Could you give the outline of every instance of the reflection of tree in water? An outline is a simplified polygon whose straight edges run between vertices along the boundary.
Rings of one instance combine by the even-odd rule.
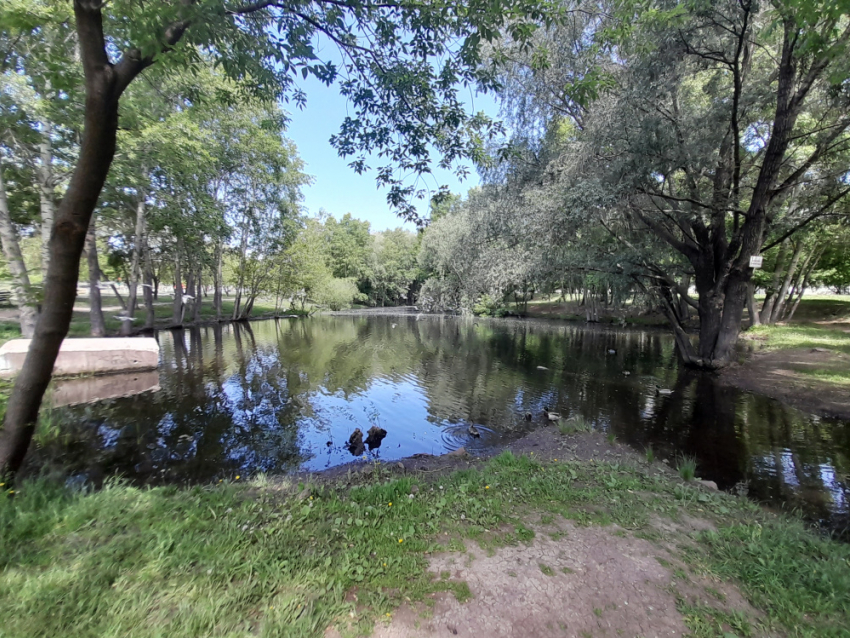
[[[338,445],[358,425],[383,423],[394,437],[405,419],[424,419],[440,429],[469,420],[499,431],[541,426],[541,408],[548,403],[567,417],[578,416],[640,449],[648,445],[672,458],[681,453],[696,455],[700,474],[727,488],[747,478],[756,497],[777,502],[812,502],[817,516],[846,506],[848,425],[805,416],[776,402],[723,387],[710,375],[679,371],[672,340],[663,331],[590,329],[580,325],[542,322],[469,320],[444,317],[366,317],[360,316],[218,325],[159,334],[163,364],[159,374],[162,391],[86,407],[57,410],[65,425],[66,439],[41,452],[78,470],[92,467],[151,481],[208,480],[221,474],[286,471],[299,465],[310,453],[308,432],[326,455],[325,441],[335,437]],[[368,424],[346,412],[357,400],[369,410]],[[393,406],[373,395],[377,386],[391,388]],[[671,396],[656,397],[655,383],[675,390]],[[528,410],[535,414],[531,425],[521,417]],[[422,409],[413,409],[411,402],[424,402]],[[393,423],[382,420],[391,412]]]
[[[279,364],[268,358],[253,356],[249,348],[242,348],[242,357],[235,357],[236,369],[225,370],[221,325],[205,329],[181,330],[159,333],[165,361],[171,361],[160,373],[163,392],[115,400],[100,406],[96,418],[89,407],[62,410],[62,426],[68,436],[62,450],[42,450],[44,457],[58,458],[70,472],[91,472],[94,467],[106,474],[124,475],[144,482],[207,481],[218,476],[242,472],[279,472],[296,468],[301,462],[297,440],[297,426],[287,399],[286,385],[277,381]],[[250,328],[235,324],[224,328],[233,341],[251,343]],[[205,363],[204,348],[212,336],[215,355]],[[237,354],[241,346],[234,343]]]

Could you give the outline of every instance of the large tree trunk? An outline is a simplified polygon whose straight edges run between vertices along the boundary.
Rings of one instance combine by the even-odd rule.
[[[202,268],[199,269],[197,273],[195,290],[194,295],[195,297],[193,305],[193,322],[198,323],[201,318],[202,296],[203,295],[202,282]]]
[[[783,321],[787,321],[790,322],[794,315],[808,284],[810,276],[816,267],[823,253],[823,248],[816,248],[811,260],[808,265],[804,270],[801,282],[794,301],[786,317],[783,317]]]
[[[687,322],[689,318],[690,311],[690,307],[683,294],[679,293],[678,311],[682,321]],[[680,288],[686,295],[689,290],[691,283],[691,276],[686,274],[682,276],[682,279],[680,283]]]
[[[766,295],[760,316],[760,323],[765,324],[770,323],[770,320],[776,300],[776,296],[780,285],[781,276],[784,269],[784,265],[790,241],[787,239],[781,243],[777,257],[772,279],[771,284],[766,291]]]
[[[90,331],[93,337],[105,337],[105,323],[102,308],[102,303],[100,289],[100,272],[97,253],[96,240],[95,218],[92,216],[85,240],[85,246],[89,276]]]
[[[781,287],[776,297],[776,302],[770,316],[770,324],[775,324],[783,314],[786,301],[786,296],[797,268],[802,251],[803,245],[803,241],[798,241],[796,246]]]
[[[191,303],[193,309],[197,300],[195,296],[195,271],[190,267],[187,276],[186,290],[185,294],[187,301]],[[182,320],[185,316],[186,304],[184,302],[183,315]]]
[[[75,0],[74,6],[80,53],[84,68],[86,95],[83,135],[78,158],[66,192],[58,208],[49,243],[50,254],[42,310],[28,353],[9,400],[0,437],[0,475],[9,476],[17,472],[23,461],[34,431],[43,395],[50,381],[53,367],[62,342],[68,332],[76,296],[80,261],[90,220],[114,156],[118,123],[118,100],[125,87],[145,66],[137,57],[127,57],[114,67],[108,60],[102,25],[101,5]]]
[[[21,252],[17,234],[11,219],[3,175],[2,163],[0,166],[0,242],[13,279],[12,295],[19,312],[19,319],[22,335],[28,338],[33,336],[38,317],[38,313],[32,299],[31,285],[25,263]]]
[[[53,129],[49,121],[43,121],[39,150],[40,160],[37,173],[38,177],[38,186],[40,201],[40,208],[42,221],[41,226],[41,237],[42,241],[41,252],[41,263],[42,273],[46,275],[49,262],[49,242],[55,218],[55,208],[52,163],[52,146],[50,136]]]
[[[137,292],[141,269],[142,255],[145,244],[145,193],[140,189],[137,205],[135,229],[134,248],[131,263],[128,298],[125,316],[129,317],[122,322],[121,335],[129,335],[132,330],[132,321],[135,314],[137,303]]]
[[[747,299],[748,311],[751,322],[751,326],[756,326],[761,324],[759,312],[757,311],[755,299],[755,286],[751,281],[748,285],[747,294]]]

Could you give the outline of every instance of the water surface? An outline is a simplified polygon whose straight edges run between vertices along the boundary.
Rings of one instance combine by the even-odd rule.
[[[805,414],[771,399],[720,386],[712,375],[680,369],[671,337],[664,331],[602,328],[542,321],[460,319],[455,317],[361,315],[286,319],[158,332],[162,360],[159,371],[89,382],[79,380],[55,384],[49,430],[41,436],[38,461],[60,465],[76,481],[98,481],[117,474],[141,484],[205,482],[260,473],[283,473],[301,469],[319,470],[355,460],[344,444],[357,427],[364,433],[374,424],[389,432],[381,446],[355,459],[389,461],[418,453],[441,454],[463,445],[473,452],[502,444],[535,427],[543,427],[542,410],[545,405],[567,417],[577,416],[641,450],[651,446],[661,458],[695,455],[700,477],[716,481],[722,489],[748,490],[750,496],[776,506],[802,509],[808,517],[839,529],[848,525],[850,423]],[[671,396],[656,396],[655,385],[675,390]],[[468,434],[471,422],[482,432],[479,439]]]

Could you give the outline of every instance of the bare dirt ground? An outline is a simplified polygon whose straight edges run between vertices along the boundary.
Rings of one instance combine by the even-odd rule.
[[[684,584],[676,580],[673,573],[674,558],[647,541],[619,534],[618,528],[583,528],[564,522],[560,525],[535,526],[536,537],[532,544],[498,549],[491,554],[468,543],[466,553],[435,556],[429,567],[436,577],[468,583],[472,598],[460,603],[454,595],[444,593],[436,594],[424,604],[404,606],[373,631],[376,638],[509,637],[540,638],[554,636],[667,637],[689,635],[682,614],[677,608],[678,600],[720,608],[717,595],[723,596],[722,610],[728,612],[733,610],[752,618],[760,616],[733,587],[724,584],[691,582]],[[704,587],[709,587],[714,593],[710,596]]]
[[[525,524],[536,533],[528,544],[486,549],[471,541],[462,541],[465,550],[431,556],[429,569],[436,579],[469,585],[470,600],[460,601],[453,593],[434,593],[422,602],[405,604],[374,628],[374,638],[438,638],[458,636],[471,638],[618,637],[666,637],[690,635],[680,604],[709,607],[749,618],[752,627],[761,616],[734,586],[691,574],[684,580],[674,548],[691,542],[690,534],[714,527],[709,521],[687,517],[677,522],[659,516],[652,525],[663,540],[657,543],[638,538],[614,525],[582,527],[564,519],[536,515]],[[674,477],[675,472],[662,463],[650,463],[626,445],[610,442],[601,433],[560,434],[555,427],[537,429],[506,447],[516,454],[526,454],[547,461],[602,461],[644,465],[652,472]],[[483,459],[463,454],[436,456],[421,455],[389,465],[393,471],[427,478],[477,465]],[[352,481],[372,471],[370,465],[353,465],[314,477],[337,480],[348,474]],[[338,630],[329,627],[325,638],[341,638]],[[350,597],[356,602],[356,591]]]
[[[850,386],[821,381],[807,374],[809,370],[836,371],[847,371],[850,367],[850,356],[843,353],[817,348],[802,348],[753,353],[744,363],[731,366],[722,372],[719,378],[721,382],[752,392],[772,397],[804,411],[830,417],[850,419]]]

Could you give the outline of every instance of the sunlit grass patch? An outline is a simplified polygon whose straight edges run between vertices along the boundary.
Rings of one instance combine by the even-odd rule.
[[[809,326],[788,325],[790,326],[754,326],[745,332],[745,338],[759,337],[764,338],[763,347],[769,349],[812,348],[816,347],[834,350],[850,354],[850,333],[840,330]]]
[[[844,370],[819,370],[800,370],[801,373],[821,381],[839,384],[850,385],[850,369]]]

